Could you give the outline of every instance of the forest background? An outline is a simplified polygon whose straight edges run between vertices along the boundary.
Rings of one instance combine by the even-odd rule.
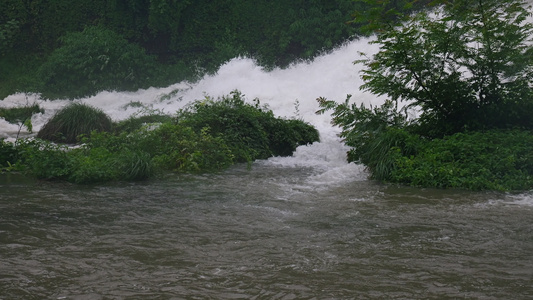
[[[375,1],[329,0],[294,1],[268,0],[249,1],[241,0],[208,1],[204,0],[93,0],[89,1],[51,0],[4,0],[0,4],[0,100],[16,92],[38,92],[48,98],[78,97],[93,94],[103,89],[132,90],[154,86],[165,86],[185,79],[192,80],[208,72],[215,72],[220,65],[232,58],[239,56],[253,57],[264,68],[285,67],[294,61],[310,59],[356,37],[360,32],[360,26],[352,22],[355,13],[368,10]],[[405,9],[405,1],[386,1],[378,5],[383,12],[390,8]],[[409,9],[420,7],[430,1],[416,1]],[[104,76],[107,83],[97,84],[95,78]],[[121,56],[115,59],[115,65],[111,65],[114,54]],[[76,86],[80,92],[73,92],[71,86]],[[91,55],[95,56],[91,62],[86,58]]]

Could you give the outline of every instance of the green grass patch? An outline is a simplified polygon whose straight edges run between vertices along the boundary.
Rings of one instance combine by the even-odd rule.
[[[104,112],[99,109],[80,103],[71,103],[56,113],[42,128],[36,137],[46,140],[62,143],[68,143],[72,144],[79,141],[78,137],[81,135],[86,135],[95,130],[100,131],[111,131],[112,127],[112,121]]]

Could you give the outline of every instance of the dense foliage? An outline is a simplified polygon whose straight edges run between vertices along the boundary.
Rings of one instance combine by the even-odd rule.
[[[58,47],[58,38],[69,32],[78,32],[91,25],[100,25],[116,32],[131,42],[141,45],[150,52],[167,59],[194,58],[212,58],[218,52],[237,50],[260,56],[266,61],[273,62],[309,56],[326,47],[330,47],[341,42],[354,33],[353,26],[346,23],[361,5],[351,0],[273,1],[261,0],[257,1],[229,0],[218,1],[158,0],[149,1],[143,0],[111,1],[97,0],[72,2],[68,0],[44,1],[31,1],[5,0],[0,5],[0,11],[4,12],[0,18],[0,30],[12,49],[28,51],[32,48],[42,51],[49,51]]]
[[[347,145],[352,147],[348,154],[348,161],[365,164],[370,172],[373,179],[422,187],[457,188],[480,190],[498,190],[502,191],[525,190],[533,188],[533,156],[531,152],[533,145],[533,130],[503,129],[484,131],[470,131],[457,133],[440,138],[429,138],[416,133],[417,125],[409,121],[404,111],[398,110],[394,102],[388,101],[382,106],[369,108],[349,102],[349,98],[342,104],[323,98],[319,98],[321,108],[319,114],[332,109],[333,123],[342,127],[341,136]]]
[[[490,130],[492,131],[458,133],[441,139],[427,140],[422,140],[405,135],[404,143],[412,143],[410,147],[417,148],[415,155],[405,155],[403,149],[398,148],[392,149],[390,155],[395,164],[390,176],[391,181],[417,186],[429,186],[443,188],[451,187],[478,190],[528,190],[533,188],[533,155],[531,151],[533,144],[533,132],[516,130]]]
[[[318,130],[300,120],[286,120],[278,118],[266,107],[261,107],[258,99],[254,99],[254,105],[247,104],[243,95],[235,90],[231,95],[215,100],[208,97],[204,100],[195,102],[189,107],[178,112],[178,123],[192,128],[199,131],[206,127],[214,136],[220,136],[225,139],[235,155],[238,162],[252,161],[256,159],[263,159],[273,156],[290,156],[297,146],[313,142],[319,139]]]
[[[254,58],[264,67],[286,66],[296,60],[312,58],[323,51],[327,51],[353,37],[359,26],[350,22],[352,13],[363,8],[366,4],[350,0],[275,1],[267,0],[252,1],[238,0],[211,1],[165,0],[128,0],[124,1],[84,0],[28,1],[6,0],[0,2],[0,56],[0,99],[18,91],[44,92],[46,97],[55,98],[75,97],[93,94],[101,89],[133,89],[144,86],[162,86],[186,79],[195,79],[197,69],[203,72],[214,72],[222,64],[232,58],[243,55]],[[124,48],[124,56],[119,56],[118,48]],[[84,54],[79,50],[86,46],[89,53]],[[44,63],[40,75],[34,72]],[[67,75],[73,73],[70,87]],[[150,60],[155,57],[157,62]]]
[[[362,76],[366,83],[361,88],[376,94],[391,97],[382,106],[369,108],[350,102],[350,96],[341,104],[324,98],[317,99],[321,108],[318,113],[332,110],[332,123],[341,127],[341,136],[347,145],[352,147],[348,154],[348,160],[365,164],[375,179],[411,185],[428,187],[506,190],[533,189],[533,158],[530,153],[533,140],[533,122],[530,116],[533,109],[533,61],[530,56],[533,51],[530,41],[533,25],[525,22],[528,12],[523,1],[516,0],[457,1],[434,1],[442,4],[433,10],[404,16],[395,13],[381,15],[371,27],[379,30],[375,43],[380,44],[380,51],[371,58],[359,61],[366,66]],[[402,101],[407,102],[400,110],[398,104]]]
[[[272,112],[265,107],[261,107],[256,99],[254,104],[246,103],[243,95],[236,91],[230,95],[217,100],[208,98],[194,103],[189,107],[178,112],[177,118],[164,115],[150,115],[135,117],[114,124],[114,131],[109,128],[94,128],[90,133],[84,130],[109,118],[99,111],[85,105],[73,103],[62,110],[44,127],[53,126],[60,134],[42,127],[51,137],[59,136],[63,137],[54,141],[67,142],[64,138],[68,135],[81,134],[73,139],[81,143],[74,148],[40,139],[23,139],[14,144],[0,140],[0,167],[4,170],[22,171],[41,179],[59,179],[77,183],[90,183],[114,180],[142,180],[162,172],[204,172],[221,170],[239,162],[251,162],[257,159],[264,159],[274,155],[291,155],[297,146],[318,141],[318,131],[310,125],[300,120],[288,120],[275,117]],[[77,128],[67,133],[63,129],[73,127]],[[74,119],[78,122],[69,122]]]
[[[73,98],[90,95],[103,90],[136,90],[140,88],[146,88],[151,76],[155,76],[155,58],[145,54],[143,49],[130,43],[122,37],[114,32],[100,27],[87,27],[81,32],[68,33],[61,38],[61,46],[53,51],[39,70],[38,74],[42,81],[42,85],[38,90],[46,97],[55,97],[59,96]]]
[[[390,26],[378,33],[376,43],[380,45],[380,51],[371,58],[362,61],[366,67],[362,76],[365,82],[362,88],[378,95],[388,95],[392,100],[404,101],[421,109],[420,121],[422,135],[442,136],[465,130],[520,127],[533,128],[533,120],[529,115],[533,107],[533,95],[530,86],[533,79],[533,61],[531,57],[533,50],[530,41],[533,31],[533,24],[525,22],[529,13],[522,0],[492,0],[476,1],[458,0],[445,3],[430,11],[426,10],[410,16],[400,26]]]

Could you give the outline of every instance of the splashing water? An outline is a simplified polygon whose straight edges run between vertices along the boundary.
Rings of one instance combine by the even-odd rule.
[[[249,58],[235,58],[224,64],[215,75],[206,75],[196,83],[180,82],[164,88],[152,88],[130,92],[103,91],[94,96],[80,99],[52,100],[44,100],[37,94],[20,93],[9,96],[0,102],[0,107],[14,107],[36,103],[45,110],[44,114],[37,114],[32,117],[34,134],[22,131],[21,136],[32,136],[60,109],[72,101],[78,101],[101,109],[117,122],[133,115],[141,115],[148,112],[157,112],[171,114],[195,100],[203,99],[206,95],[215,98],[227,95],[235,89],[243,93],[248,102],[257,97],[262,104],[266,104],[278,116],[288,118],[299,118],[315,126],[320,132],[320,142],[305,146],[300,146],[291,157],[273,157],[263,163],[285,167],[311,167],[319,172],[308,179],[313,184],[341,185],[347,181],[364,180],[368,177],[363,166],[346,163],[346,152],[349,148],[343,144],[338,135],[340,129],[331,125],[331,115],[327,113],[319,116],[315,113],[319,108],[316,98],[323,97],[340,102],[345,100],[347,95],[352,95],[351,100],[357,103],[380,105],[384,99],[358,89],[363,83],[359,75],[363,66],[352,62],[361,58],[360,53],[371,55],[378,51],[379,46],[370,43],[373,38],[362,38],[350,42],[309,62],[296,63],[289,68],[266,71]],[[14,140],[21,128],[0,118],[0,138]]]
[[[242,91],[248,101],[258,98],[262,104],[266,104],[278,116],[288,118],[299,118],[315,126],[320,132],[321,142],[299,148],[292,158],[273,158],[268,161],[273,164],[289,166],[309,166],[322,168],[326,173],[329,169],[331,174],[344,173],[339,170],[331,172],[330,168],[339,168],[361,173],[361,168],[346,163],[345,154],[347,150],[337,136],[339,129],[331,126],[329,114],[319,115],[314,114],[319,109],[316,98],[321,97],[343,101],[348,94],[353,95],[352,100],[361,103],[369,104],[378,101],[375,96],[358,91],[362,82],[359,76],[361,65],[354,65],[353,61],[360,58],[358,52],[371,53],[377,51],[377,46],[371,45],[368,39],[361,39],[346,44],[332,52],[317,58],[312,62],[297,63],[288,68],[266,71],[249,58],[235,58],[225,64],[213,75],[207,75],[196,83],[182,82],[163,88],[151,88],[134,92],[125,92],[103,91],[94,96],[75,100],[101,109],[116,121],[122,120],[134,115],[150,111],[172,114],[189,103],[207,96],[215,98],[227,95],[234,90]],[[45,110],[44,114],[34,115],[32,119],[33,128],[36,133],[53,114],[73,100],[56,100],[52,101],[41,99],[39,95],[19,93],[10,96],[0,102],[1,107],[12,107],[36,103]],[[20,127],[0,120],[0,137],[15,138]]]

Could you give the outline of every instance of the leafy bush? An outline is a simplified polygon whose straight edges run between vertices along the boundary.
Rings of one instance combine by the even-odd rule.
[[[79,149],[71,150],[72,162],[72,168],[67,180],[76,183],[95,183],[118,180],[134,181],[148,179],[153,173],[153,164],[150,155],[140,150],[132,150],[128,149],[118,152],[114,152],[102,147],[86,147]]]
[[[113,154],[106,149],[102,148],[95,148],[89,149],[85,148],[83,149],[77,149],[69,151],[69,157],[71,158],[72,164],[68,175],[67,180],[76,183],[94,183],[110,181],[119,178],[119,171],[113,164]]]
[[[131,132],[123,132],[117,135],[94,132],[84,140],[89,149],[103,148],[112,153],[119,154],[119,158],[129,158],[127,165],[133,165],[135,169],[148,170],[152,169],[182,172],[216,171],[226,168],[234,163],[234,156],[222,138],[211,136],[206,128],[199,133],[188,127],[169,123],[163,123],[159,127],[151,129],[144,128]],[[143,166],[143,162],[149,157],[154,166]],[[136,162],[136,158],[145,158],[141,160]],[[132,170],[125,173],[137,173]],[[133,156],[131,152],[138,152]],[[124,153],[131,153],[125,157]]]
[[[86,27],[82,32],[69,33],[61,38],[62,46],[54,50],[39,70],[43,83],[41,90],[44,96],[53,98],[57,96],[78,97],[92,95],[99,91],[106,90],[135,90],[145,86],[148,78],[154,75],[155,58],[145,54],[144,50],[138,46],[131,44],[121,36],[110,30],[100,27]]]
[[[27,173],[40,179],[44,179],[48,180],[53,179],[67,179],[72,169],[72,160],[66,147],[37,139],[35,140],[25,139],[18,145],[19,153],[19,159],[17,162],[18,168],[23,170]]]
[[[7,142],[3,139],[0,139],[0,170],[2,170],[6,169],[12,165],[15,164],[18,159],[19,155],[19,151],[18,150],[13,143]]]
[[[338,104],[334,101],[323,98],[317,99],[321,108],[317,113],[321,114],[329,110],[333,110],[332,115],[332,124],[340,126],[342,130],[340,136],[348,146],[352,147],[348,153],[348,161],[363,163],[369,168],[373,178],[381,180],[386,180],[390,178],[390,172],[394,167],[394,163],[391,159],[391,150],[400,149],[406,155],[411,155],[416,153],[416,144],[411,141],[412,137],[408,136],[406,132],[401,129],[409,125],[406,115],[399,110],[395,102],[391,101],[386,101],[382,106],[367,108],[362,104],[358,107],[355,103],[350,104],[351,95],[348,95],[344,103]]]
[[[228,167],[234,163],[234,155],[224,139],[220,137],[212,136],[209,132],[207,128],[202,129],[199,133],[195,132],[192,128],[173,124],[165,123],[159,128],[150,132],[141,144],[142,149],[150,150],[153,156],[154,163],[158,168],[180,172],[194,172],[217,171]]]
[[[141,180],[149,178],[153,172],[151,157],[147,154],[138,150],[125,150],[121,152],[113,152],[103,147],[89,147],[85,145],[80,148],[70,149],[65,146],[55,144],[38,139],[25,139],[16,148],[17,152],[11,154],[10,169],[19,170],[39,179],[50,180],[63,180],[80,184],[97,183],[115,180]],[[95,135],[100,133],[94,132]]]
[[[533,24],[525,22],[529,14],[522,0],[489,0],[485,1],[447,1],[435,10],[421,12],[408,16],[400,26],[386,24],[378,34],[375,43],[380,44],[380,50],[372,59],[360,60],[366,67],[362,76],[365,82],[362,88],[378,95],[388,95],[394,101],[405,101],[422,109],[420,133],[427,136],[442,136],[469,129],[507,128],[517,126],[533,129],[533,123],[528,111],[533,108],[533,95],[530,85],[533,74],[533,61],[530,57],[533,49],[529,42],[533,29]]]
[[[184,126],[190,127],[198,133],[205,128],[209,128],[210,132],[216,136],[221,136],[225,139],[235,155],[238,162],[249,162],[259,158],[265,158],[272,155],[268,146],[268,137],[261,125],[260,118],[263,113],[269,113],[264,111],[259,106],[257,102],[255,106],[247,104],[246,105],[242,96],[239,92],[233,92],[231,97],[223,97],[217,101],[211,98],[207,97],[203,100],[195,102],[188,107],[179,111],[177,119],[178,123]]]
[[[201,101],[197,101],[187,108],[180,110],[177,117],[178,124],[189,127],[198,132],[208,127],[211,134],[222,137],[227,143],[234,155],[237,162],[250,162],[256,159],[265,159],[274,155],[290,155],[298,146],[318,141],[318,132],[311,125],[299,120],[290,121],[276,118],[271,110],[260,106],[259,99],[254,99],[255,105],[245,103],[245,97],[238,91],[233,91],[230,96],[225,96],[217,100],[212,99],[208,97]]]
[[[531,152],[533,145],[533,135],[530,131],[508,130],[496,130],[485,132],[460,133],[441,139],[436,139],[420,143],[419,153],[415,156],[395,156],[396,167],[391,173],[390,181],[417,186],[448,188],[463,188],[477,190],[500,190],[504,191],[521,190],[528,190],[533,188],[533,156]]]
[[[102,131],[110,131],[112,128],[112,121],[104,112],[99,109],[80,103],[71,103],[59,111],[42,127],[37,136],[39,138],[55,142],[66,143],[77,143],[79,135],[91,133],[92,130]]]
[[[309,144],[316,141],[319,141],[319,133],[314,127],[300,120],[292,119],[287,120],[283,119],[266,117],[262,124],[268,135],[269,144],[269,148],[274,156],[291,156],[298,146]]]

